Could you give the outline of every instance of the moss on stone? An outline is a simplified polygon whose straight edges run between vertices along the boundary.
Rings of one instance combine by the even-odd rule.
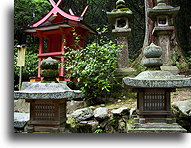
[[[46,70],[41,70],[40,74],[41,74],[42,77],[51,78],[56,78],[59,74],[58,70],[50,69],[44,69]]]
[[[60,63],[48,63],[42,62],[40,66],[41,69],[58,69],[58,64]]]
[[[43,69],[58,69],[58,66],[60,62],[57,60],[53,59],[49,57],[50,58],[44,59],[41,63],[40,68]]]
[[[125,4],[125,1],[123,0],[118,0],[116,3],[116,5],[123,4]]]
[[[112,12],[123,12],[132,11],[128,8],[122,8],[118,9],[113,9]]]

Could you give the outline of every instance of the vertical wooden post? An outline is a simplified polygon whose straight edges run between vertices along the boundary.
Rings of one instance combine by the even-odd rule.
[[[20,66],[19,81],[19,90],[21,90],[22,77],[22,66]]]
[[[64,55],[61,55],[61,62],[60,75],[61,76],[63,77],[64,75]],[[61,52],[64,53],[65,51],[65,47],[64,49],[65,43],[65,41],[64,34],[62,34],[62,39],[61,48]]]
[[[39,50],[39,54],[42,54],[43,53],[44,43],[44,38],[42,37],[40,37]],[[40,66],[42,59],[42,57],[39,57],[38,60],[38,77],[40,77],[40,70],[41,72]]]
[[[21,67],[20,68],[19,77],[19,90],[21,90],[22,76],[22,66],[26,65],[25,64],[25,56],[26,46],[24,45],[20,45],[16,46],[18,47],[18,57],[17,66]]]

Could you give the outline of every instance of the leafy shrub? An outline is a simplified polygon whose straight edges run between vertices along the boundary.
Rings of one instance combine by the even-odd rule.
[[[117,67],[118,57],[118,53],[121,47],[117,45],[112,42],[113,41],[106,42],[101,39],[100,43],[94,43],[87,45],[86,49],[70,50],[70,52],[65,53],[66,57],[65,62],[65,66],[67,71],[70,71],[68,75],[66,76],[69,78],[77,78],[78,82],[77,85],[82,91],[85,95],[85,99],[86,103],[91,104],[96,104],[97,102],[97,98],[100,97],[106,97],[110,95],[114,85],[114,84],[118,83],[116,81],[115,72]]]

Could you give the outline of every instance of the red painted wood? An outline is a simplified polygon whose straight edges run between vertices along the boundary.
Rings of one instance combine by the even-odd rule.
[[[86,12],[88,8],[88,7],[87,5],[81,15],[82,18]]]
[[[39,51],[39,54],[42,54],[44,46],[44,38],[42,37],[40,37]],[[38,77],[40,77],[40,72],[41,70],[40,65],[42,60],[43,59],[39,57],[38,62]]]
[[[40,77],[40,73],[41,69],[40,67],[42,59],[43,58],[38,58],[38,77]]]
[[[31,26],[36,27],[38,27],[51,19],[51,23],[48,27],[52,25],[57,24],[55,27],[56,29],[51,28],[51,30],[43,30],[45,31],[39,30],[41,29],[45,29],[46,25],[42,28],[40,27],[38,31],[37,29],[35,34],[34,32],[32,36],[36,36],[40,38],[39,48],[39,52],[37,55],[39,59],[38,64],[38,77],[40,77],[40,73],[41,69],[40,68],[40,64],[43,58],[51,57],[53,58],[61,61],[61,68],[59,69],[59,73],[60,79],[66,81],[70,81],[70,79],[65,79],[64,76],[64,67],[63,67],[65,59],[63,53],[68,52],[65,48],[65,46],[74,49],[84,48],[84,43],[88,34],[89,30],[84,28],[83,29],[84,25],[80,20],[82,20],[88,8],[88,6],[86,6],[80,17],[74,15],[72,11],[73,10],[70,10],[70,14],[68,14],[60,9],[58,6],[59,6],[62,0],[59,0],[56,4],[53,0],[49,0],[51,4],[53,7],[51,11],[43,18]],[[73,34],[75,31],[79,36],[79,46],[74,46],[75,37]],[[60,26],[59,27],[59,23],[66,24],[65,28]],[[45,41],[47,41],[47,45],[46,50],[44,45],[44,43],[45,45]],[[44,53],[42,52],[45,51]]]
[[[59,0],[57,4],[54,4],[56,3],[52,0],[49,0],[53,7],[51,11],[43,18],[39,21],[32,25],[33,27],[37,27],[41,25],[47,21],[51,16],[56,16],[58,14],[62,15],[64,17],[69,19],[70,20],[79,21],[84,19],[81,17],[76,16],[72,15],[69,14],[61,10],[58,6],[61,2],[61,0]],[[86,12],[85,9],[84,12]]]
[[[54,56],[61,56],[62,54],[62,52],[49,52],[51,53],[47,53],[37,54],[38,57],[48,57],[51,56],[49,57]]]

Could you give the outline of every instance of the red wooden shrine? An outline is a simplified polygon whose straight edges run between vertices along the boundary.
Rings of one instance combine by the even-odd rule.
[[[40,64],[43,59],[48,57],[52,57],[53,59],[60,60],[61,62],[61,67],[59,71],[59,80],[61,80],[68,81],[68,80],[64,78],[64,67],[62,66],[64,63],[64,57],[63,53],[67,52],[66,46],[67,47],[69,47],[75,50],[76,47],[74,45],[75,36],[73,36],[74,31],[75,29],[75,31],[79,37],[79,44],[82,48],[84,47],[84,43],[89,33],[96,34],[97,34],[97,32],[89,26],[83,22],[83,17],[86,12],[88,8],[88,6],[86,6],[86,7],[80,16],[75,16],[71,9],[69,9],[69,14],[65,12],[58,7],[60,4],[62,0],[59,0],[56,4],[53,0],[49,0],[53,7],[51,11],[43,18],[34,24],[29,28],[25,30],[25,32],[34,34],[33,35],[33,36],[38,37],[40,41],[39,46],[39,53],[37,54],[38,58],[38,79],[41,80],[40,75]]]

